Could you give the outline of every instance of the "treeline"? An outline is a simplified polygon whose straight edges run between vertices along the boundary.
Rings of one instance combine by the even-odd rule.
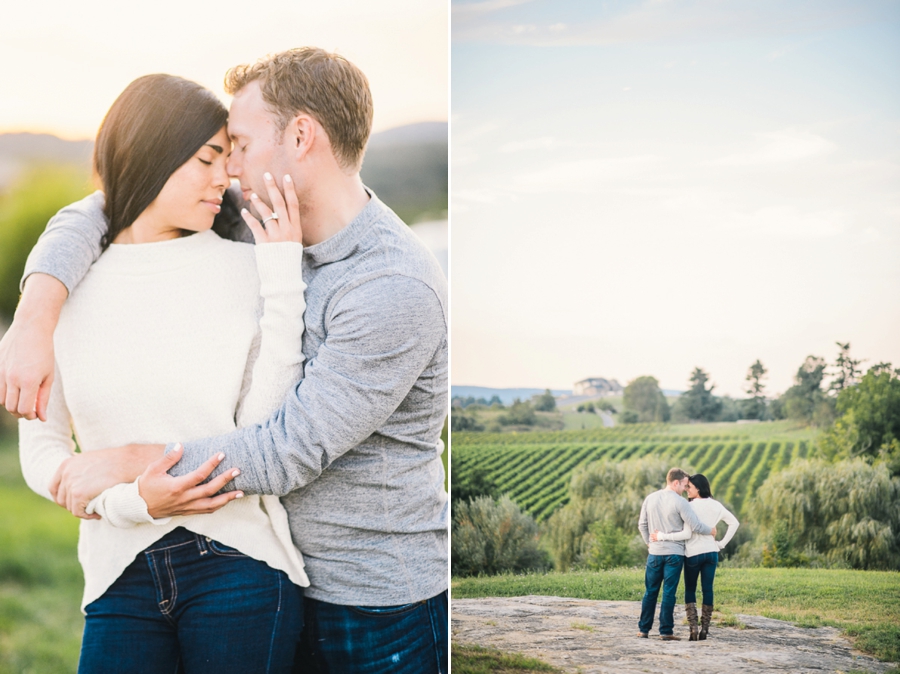
[[[494,420],[493,426],[502,427],[521,427],[528,428],[548,424],[536,412],[554,412],[556,408],[556,399],[547,388],[544,393],[534,396],[529,402],[516,398],[510,407],[504,406],[499,397],[495,395],[490,399],[456,396],[451,399],[452,410],[450,428],[452,432],[461,431],[479,432],[486,430],[486,426],[480,422],[476,412],[488,409],[501,412]]]
[[[823,357],[809,355],[795,374],[793,385],[780,396],[768,398],[765,381],[768,371],[761,361],[757,360],[747,369],[745,391],[748,397],[740,399],[714,395],[710,375],[699,366],[694,369],[688,380],[689,388],[671,404],[663,394],[656,379],[651,376],[641,376],[629,382],[624,391],[623,411],[619,416],[620,423],[675,422],[729,422],[741,420],[770,420],[793,419],[821,428],[827,427],[837,416],[837,399],[841,391],[858,383],[861,375],[861,361],[852,358],[849,343],[837,342],[839,350],[834,363],[828,364]],[[825,380],[828,375],[831,379],[826,387]]]
[[[883,363],[829,388],[831,395],[820,387],[802,388],[786,395],[788,401],[816,397],[817,404],[827,405],[833,421],[819,436],[808,458],[793,461],[787,468],[771,473],[743,507],[742,526],[723,554],[732,564],[751,566],[800,566],[900,570],[900,370]],[[662,487],[669,460],[656,457],[618,462],[594,461],[581,469],[571,478],[568,502],[540,525],[502,494],[484,472],[475,469],[462,480],[452,479],[453,574],[462,575],[531,569],[598,569],[642,564],[646,556],[646,547],[635,530],[641,503],[647,494]],[[726,494],[712,494],[733,511],[740,512]],[[815,374],[818,364],[804,371]]]

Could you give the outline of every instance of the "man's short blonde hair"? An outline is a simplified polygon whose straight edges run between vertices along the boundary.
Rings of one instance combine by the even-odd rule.
[[[676,481],[680,481],[684,479],[690,477],[688,473],[679,468],[673,468],[668,471],[667,478],[667,483],[671,483]]]
[[[311,46],[288,50],[265,58],[252,65],[235,66],[225,74],[225,91],[232,96],[253,81],[258,81],[263,98],[278,120],[282,132],[297,114],[306,113],[315,118],[326,131],[335,157],[341,167],[358,171],[361,166],[372,124],[373,106],[368,80],[361,70],[341,56]]]

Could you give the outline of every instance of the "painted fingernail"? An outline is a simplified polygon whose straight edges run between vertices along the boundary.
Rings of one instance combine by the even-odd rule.
[[[232,477],[236,477],[240,474],[240,470],[238,469],[237,469],[232,472]]]
[[[244,208],[241,209],[241,214],[243,215],[248,213],[249,212],[248,209]]]
[[[268,181],[272,181],[272,177],[270,173],[269,172],[265,172],[264,174],[264,178]]]
[[[242,492],[238,492],[235,496],[235,498],[243,498],[244,494]]]
[[[258,197],[256,193],[252,193],[251,195],[251,199],[258,199]]]
[[[182,450],[183,448],[182,444],[180,443],[176,443],[172,450],[174,452],[178,452]]]
[[[224,453],[220,453],[217,457],[218,460],[220,461],[224,459],[225,457]]]
[[[285,175],[284,178],[285,181],[288,182],[292,182],[290,175]]]

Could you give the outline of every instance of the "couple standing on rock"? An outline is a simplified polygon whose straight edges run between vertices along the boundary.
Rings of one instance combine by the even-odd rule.
[[[666,487],[647,496],[642,505],[638,526],[649,552],[645,574],[645,590],[639,623],[639,637],[647,639],[652,628],[657,599],[662,586],[663,593],[659,618],[660,637],[664,640],[681,640],[673,634],[674,621],[673,615],[679,579],[683,568],[685,581],[685,607],[690,629],[690,641],[706,640],[713,608],[713,585],[719,550],[723,549],[734,535],[739,525],[735,516],[711,496],[709,481],[701,474],[690,476],[678,467],[668,470]],[[701,582],[703,601],[699,627],[696,603],[696,592],[698,576]],[[723,520],[729,526],[722,540],[716,541],[716,525]],[[686,490],[690,501],[685,500],[682,495]]]

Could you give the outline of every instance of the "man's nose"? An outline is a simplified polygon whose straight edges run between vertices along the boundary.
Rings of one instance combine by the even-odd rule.
[[[235,178],[239,178],[241,173],[241,165],[237,155],[238,154],[233,152],[228,158],[226,162],[226,169],[228,176]]]

